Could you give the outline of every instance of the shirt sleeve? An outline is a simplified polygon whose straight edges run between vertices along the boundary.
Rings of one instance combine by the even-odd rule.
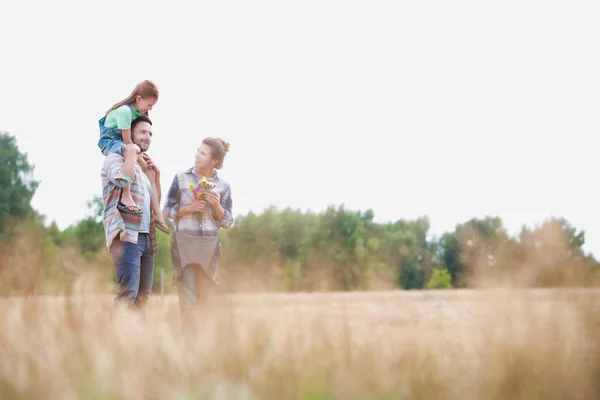
[[[103,175],[112,183],[117,187],[122,188],[128,187],[133,183],[134,178],[122,171],[122,169],[124,162],[124,158],[117,154],[110,154],[105,160],[103,170]]]
[[[177,219],[177,215],[180,207],[179,194],[179,186],[177,173],[174,178],[170,188],[168,192],[167,199],[162,211],[165,218],[170,218],[175,223]]]
[[[220,204],[224,211],[224,215],[223,219],[219,222],[219,226],[225,229],[229,229],[233,227],[234,221],[232,210],[233,203],[231,193],[231,189],[229,184],[227,183],[220,197]]]
[[[114,117],[117,123],[117,128],[122,130],[126,130],[131,129],[131,125],[133,118],[132,111],[128,105],[124,105],[114,110]]]

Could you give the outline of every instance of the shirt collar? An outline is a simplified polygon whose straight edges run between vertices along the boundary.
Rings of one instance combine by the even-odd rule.
[[[194,167],[193,166],[191,167],[185,171],[185,173],[189,173],[194,175],[197,178],[195,179],[199,179],[197,175],[196,175],[194,171]],[[212,180],[218,180],[218,173],[216,169],[214,169],[214,173],[213,177],[207,179]]]

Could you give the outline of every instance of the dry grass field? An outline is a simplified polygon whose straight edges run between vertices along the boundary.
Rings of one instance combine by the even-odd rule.
[[[214,294],[209,307],[199,317],[193,330],[185,332],[181,329],[177,298],[154,296],[145,311],[138,313],[111,313],[111,296],[8,298],[0,300],[0,399],[385,399],[591,399],[600,397],[600,357],[599,290],[544,290],[408,291],[294,294]]]

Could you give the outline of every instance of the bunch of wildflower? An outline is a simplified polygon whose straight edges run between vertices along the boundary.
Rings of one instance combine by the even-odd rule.
[[[198,182],[197,186],[193,185],[195,184],[190,184],[189,189],[191,190],[195,197],[196,201],[203,200],[205,199],[205,194],[209,192],[213,189],[215,185],[204,178]]]

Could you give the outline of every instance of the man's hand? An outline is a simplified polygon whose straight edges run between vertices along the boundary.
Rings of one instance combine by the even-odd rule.
[[[125,145],[123,151],[123,155],[127,158],[131,156],[137,156],[140,152],[141,151],[138,145],[131,143]]]

